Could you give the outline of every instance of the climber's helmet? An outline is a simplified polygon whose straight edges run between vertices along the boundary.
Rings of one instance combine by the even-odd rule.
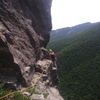
[[[52,51],[52,49],[49,49],[50,54]]]

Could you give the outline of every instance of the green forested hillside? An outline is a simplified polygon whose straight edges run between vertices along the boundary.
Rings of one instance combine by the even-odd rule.
[[[74,35],[69,38],[66,38],[62,40],[59,40],[55,42],[50,42],[52,43],[48,45],[48,48],[52,48],[56,53],[58,60],[57,59],[58,70],[58,74],[60,79],[59,88],[61,93],[65,99],[66,100],[99,100],[100,98],[100,23],[98,23],[86,30]]]

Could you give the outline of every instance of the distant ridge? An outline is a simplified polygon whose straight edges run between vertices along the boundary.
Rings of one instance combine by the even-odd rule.
[[[72,36],[72,35],[85,30],[89,28],[90,27],[96,23],[92,23],[88,22],[86,23],[80,24],[75,26],[62,28],[61,29],[53,30],[51,31],[51,35],[50,42],[56,41],[62,39],[66,37]]]

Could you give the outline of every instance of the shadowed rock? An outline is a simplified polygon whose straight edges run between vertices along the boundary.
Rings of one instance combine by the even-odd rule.
[[[34,68],[34,64],[38,61],[37,60],[44,58],[44,52],[43,55],[39,56],[40,53],[41,55],[41,48],[45,48],[47,44],[49,41],[49,33],[52,27],[51,24],[51,17],[50,12],[51,4],[51,0],[0,0],[0,77],[7,76],[11,77],[14,76],[18,83],[19,83],[25,86],[29,86],[31,83],[32,78],[35,70]]]
[[[57,78],[57,70],[52,71],[53,63],[54,62],[51,62],[50,56],[47,50],[46,51],[46,47],[49,41],[49,36],[50,38],[49,31],[50,33],[52,27],[51,22],[51,13],[50,15],[51,4],[52,0],[0,0],[0,82],[4,82],[6,88],[9,87],[12,89],[20,89],[24,86],[30,86],[31,84],[38,83],[36,84],[38,88],[36,88],[37,94],[25,92],[23,94],[31,99],[42,100],[63,100],[63,99],[60,95],[58,90],[54,87],[58,83]],[[41,76],[41,72],[44,70],[43,76]],[[12,95],[10,99],[8,96],[9,100],[13,99]],[[52,88],[50,85],[51,82]],[[34,90],[34,87],[30,88],[32,89],[33,88]]]

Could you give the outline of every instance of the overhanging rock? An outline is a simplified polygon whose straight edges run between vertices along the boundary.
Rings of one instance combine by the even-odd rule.
[[[50,15],[51,4],[52,0],[0,0],[0,77],[4,77],[8,76],[9,78],[14,77],[20,85],[21,84],[25,86],[29,86],[31,84],[31,80],[35,70],[34,67],[35,63],[40,59],[44,57],[44,54],[41,56],[38,55],[41,54],[41,48],[45,48],[47,44],[49,41],[49,32],[50,32],[52,27],[51,24],[51,13]]]

